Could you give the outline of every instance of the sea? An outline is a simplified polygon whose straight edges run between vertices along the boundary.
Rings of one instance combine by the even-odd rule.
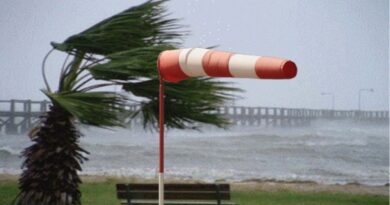
[[[389,185],[389,125],[367,125],[355,122],[325,121],[317,121],[306,127],[284,128],[246,127],[233,127],[227,130],[208,127],[204,127],[201,131],[172,129],[166,132],[165,145],[165,173],[167,178],[191,180],[198,180],[208,182],[220,181],[235,182],[256,180],[295,181],[309,181],[324,184],[344,184],[355,183],[374,186]],[[90,152],[89,159],[82,165],[83,171],[79,174],[126,177],[138,177],[150,179],[156,178],[158,171],[158,133],[137,127],[112,129],[106,129],[91,127],[79,127],[84,135],[80,141],[81,145]],[[20,154],[23,149],[32,144],[27,135],[6,135],[0,132],[0,174],[20,174],[23,159]]]

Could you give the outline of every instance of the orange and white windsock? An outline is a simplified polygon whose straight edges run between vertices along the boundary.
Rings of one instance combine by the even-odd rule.
[[[245,55],[200,48],[188,48],[186,49],[171,50],[163,51],[158,58],[158,69],[163,80],[170,82],[177,82],[192,77],[200,77],[204,76],[215,77],[254,78],[261,79],[290,79],[295,77],[297,73],[297,68],[294,62],[290,60],[270,57]]]

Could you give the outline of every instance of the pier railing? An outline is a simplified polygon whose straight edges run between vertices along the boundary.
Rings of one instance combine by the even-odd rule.
[[[389,123],[389,111],[369,111],[347,110],[327,110],[315,109],[293,108],[265,107],[254,107],[232,106],[221,106],[215,112],[225,116],[234,124],[238,126],[266,126],[283,127],[308,125],[314,120],[322,119],[331,120],[352,120],[362,122],[385,123]],[[38,121],[40,116],[45,112],[49,110],[50,105],[49,101],[15,100],[0,100],[0,133],[15,134],[20,134],[25,132],[32,128]],[[139,116],[133,119],[123,119],[126,121],[133,124],[138,124],[142,123],[142,117]],[[130,105],[127,109],[131,111],[135,111],[139,109],[140,105]]]

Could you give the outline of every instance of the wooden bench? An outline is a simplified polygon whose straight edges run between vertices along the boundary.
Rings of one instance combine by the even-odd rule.
[[[165,197],[165,205],[236,205],[235,203],[230,201],[230,184],[165,184],[164,188],[165,190],[164,199]],[[121,199],[121,204],[126,205],[154,205],[158,204],[158,184],[116,184],[117,191],[117,195],[118,199]]]

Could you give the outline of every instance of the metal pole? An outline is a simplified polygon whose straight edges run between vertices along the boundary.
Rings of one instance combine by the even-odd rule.
[[[162,77],[160,77],[159,90],[159,174],[158,178],[159,182],[159,191],[158,196],[159,200],[159,205],[164,205],[164,83]]]

